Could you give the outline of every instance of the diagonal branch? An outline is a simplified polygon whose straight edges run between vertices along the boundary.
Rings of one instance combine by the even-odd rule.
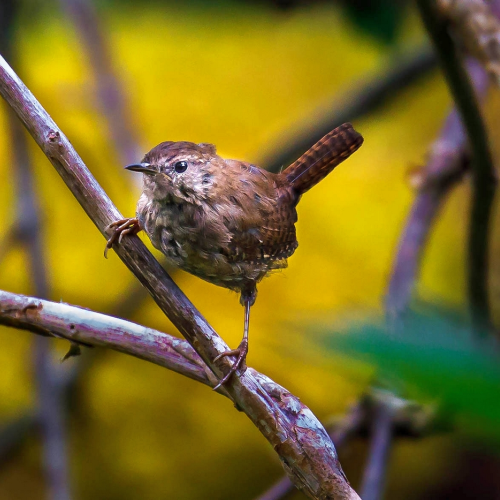
[[[80,38],[91,67],[97,89],[97,95],[98,101],[108,125],[109,131],[115,147],[123,164],[130,163],[140,158],[140,151],[135,133],[132,126],[126,104],[122,86],[114,67],[110,47],[104,34],[99,16],[92,0],[60,0],[60,3],[68,18],[73,24]]]
[[[298,488],[303,490],[311,498],[355,499],[359,497],[350,486],[340,466],[333,443],[324,428],[308,408],[294,396],[266,377],[250,369],[237,377],[233,377],[226,389],[239,408],[247,415],[276,450],[285,468]],[[88,170],[66,137],[5,61],[0,56],[0,93],[17,114],[86,212],[104,236],[106,226],[122,216]],[[229,370],[231,363],[229,359],[222,358],[214,364],[214,358],[228,348],[223,341],[194,307],[148,250],[138,237],[126,238],[116,250],[117,254],[147,289],[162,310],[180,331],[218,378]]]
[[[283,132],[276,143],[283,144],[278,151],[272,152],[258,164],[267,166],[268,170],[276,172],[299,157],[305,151],[330,131],[343,123],[358,120],[381,109],[397,97],[410,86],[425,78],[437,65],[437,57],[428,45],[417,49],[413,49],[395,58],[390,67],[385,68],[374,76],[369,74],[360,82],[351,82],[349,86],[350,90],[330,105],[325,107],[330,108],[325,114],[324,106],[313,113],[314,123],[308,127],[304,127],[304,119],[290,130]]]
[[[42,444],[43,467],[48,498],[55,500],[71,500],[71,493],[67,441],[66,410],[61,389],[57,382],[57,369],[54,365],[51,356],[51,346],[46,339],[37,336],[33,343],[33,359],[37,401],[37,413],[39,425],[39,432]],[[49,297],[50,288],[42,237],[42,219],[39,208],[38,198],[34,185],[34,176],[27,143],[27,134],[14,112],[9,107],[7,114],[8,132],[10,136],[13,170],[16,188],[16,217],[13,230],[18,241],[26,251],[32,286],[36,296]],[[4,16],[0,16],[0,29],[5,35],[0,38],[0,49],[13,58],[16,56],[15,33],[14,27],[18,10],[18,4],[10,0],[5,2],[8,6]],[[19,435],[27,426],[29,419],[23,419],[21,424],[10,429]],[[4,444],[5,449],[13,449],[13,440]]]
[[[367,426],[368,412],[367,406],[363,400],[352,407],[342,420],[333,426],[334,428],[328,432],[337,449],[343,447],[347,442],[353,438],[363,429]],[[289,477],[284,476],[273,484],[273,485],[255,500],[281,500],[288,497],[295,490],[294,486]]]
[[[496,178],[493,160],[488,141],[487,132],[470,82],[454,43],[448,31],[447,22],[438,11],[435,0],[416,0],[424,24],[432,40],[441,63],[442,69],[466,130],[472,157],[472,203],[468,247],[468,291],[471,317],[474,330],[478,336],[484,336],[492,331],[491,312],[488,296],[488,271],[489,267],[488,256],[491,212],[496,186]]]
[[[392,330],[400,329],[411,301],[422,255],[434,221],[452,188],[461,181],[469,165],[469,151],[466,134],[457,110],[453,110],[447,118],[439,137],[431,146],[427,164],[422,172],[417,195],[414,201],[400,240],[388,288],[386,300],[387,319]],[[470,59],[467,64],[469,74],[479,100],[485,95],[488,87],[488,76],[478,63]]]

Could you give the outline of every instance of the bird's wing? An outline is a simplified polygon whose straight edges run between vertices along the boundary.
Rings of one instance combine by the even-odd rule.
[[[249,188],[251,192],[251,200],[248,204],[248,192],[246,198],[247,202],[244,206],[244,216],[240,218],[235,218],[231,228],[231,239],[227,245],[228,257],[231,261],[255,262],[260,261],[283,261],[293,253],[297,246],[295,224],[297,217],[295,209],[295,194],[289,190],[276,188],[272,179],[267,185],[273,189],[259,189],[249,181]]]

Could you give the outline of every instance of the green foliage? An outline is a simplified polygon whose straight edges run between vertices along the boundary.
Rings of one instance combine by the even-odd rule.
[[[438,402],[457,428],[484,438],[493,439],[500,445],[500,366],[492,342],[478,343],[465,324],[455,318],[443,315],[413,314],[405,323],[404,330],[396,334],[390,334],[381,325],[369,324],[356,327],[348,334],[334,334],[324,337],[326,344],[336,352],[340,351],[376,366],[378,377],[388,386],[414,399]]]
[[[350,19],[359,29],[381,42],[388,44],[393,44],[396,38],[399,33],[406,10],[406,2],[402,1],[396,2],[389,0],[349,0],[343,2],[344,9]]]

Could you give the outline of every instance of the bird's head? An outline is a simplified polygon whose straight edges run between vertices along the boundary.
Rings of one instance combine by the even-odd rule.
[[[217,178],[225,167],[225,161],[217,155],[215,146],[211,144],[197,144],[185,141],[177,142],[166,141],[160,144],[146,154],[141,163],[125,166],[126,169],[144,174],[144,192],[153,199],[177,203],[187,202],[197,204],[209,197],[217,182]]]

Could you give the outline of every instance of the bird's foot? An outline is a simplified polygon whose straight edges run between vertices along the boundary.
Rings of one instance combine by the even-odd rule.
[[[106,259],[108,251],[113,245],[116,241],[119,245],[121,243],[122,239],[125,235],[134,235],[141,231],[141,228],[138,220],[135,216],[135,218],[127,218],[118,220],[112,223],[104,229],[107,231],[114,228],[113,234],[108,240],[105,248],[104,255]]]
[[[219,382],[214,388],[213,390],[216,390],[227,382],[232,375],[241,367],[244,371],[246,368],[246,358],[248,351],[248,339],[243,339],[237,349],[231,350],[226,351],[218,355],[214,360],[215,362],[223,357],[230,356],[237,356],[236,360],[233,364],[229,371]]]

